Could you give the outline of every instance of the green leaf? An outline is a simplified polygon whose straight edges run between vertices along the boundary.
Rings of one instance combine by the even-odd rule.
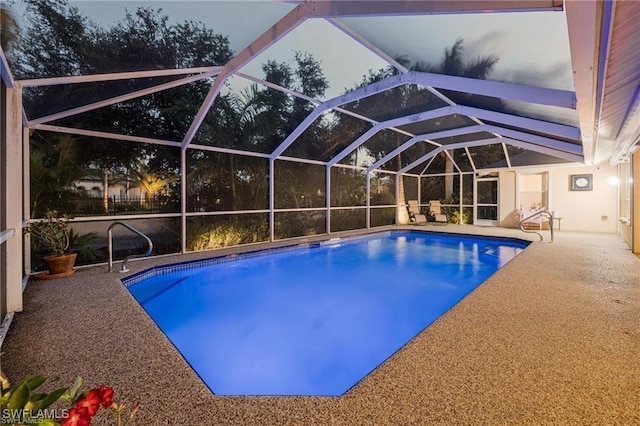
[[[43,399],[37,404],[36,409],[42,410],[46,408],[52,404],[53,403],[59,400],[61,396],[67,392],[67,388],[62,388],[54,391],[50,393]]]
[[[41,400],[45,398],[48,395],[45,393],[39,393],[35,394],[32,394],[30,398],[31,403],[32,402],[36,402]]]
[[[12,410],[17,410],[21,409],[26,405],[29,400],[30,391],[28,386],[24,382],[14,390],[10,397],[7,405],[7,409]]]
[[[83,384],[83,380],[81,377],[77,377],[74,382],[71,388],[60,397],[60,400],[65,402],[69,404],[73,404],[79,399],[81,398],[81,394],[79,394],[80,388]]]
[[[83,381],[82,377],[77,377],[75,380],[73,385],[71,389],[70,390],[70,395],[73,397],[75,397],[78,393],[83,383]]]
[[[34,390],[44,383],[47,379],[43,376],[29,376],[25,382],[27,386],[28,386],[30,390]]]

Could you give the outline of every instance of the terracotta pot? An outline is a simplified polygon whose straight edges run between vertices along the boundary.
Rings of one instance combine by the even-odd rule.
[[[53,275],[66,273],[73,270],[76,261],[77,253],[68,253],[61,255],[53,255],[44,257],[44,260],[49,271],[49,274]]]

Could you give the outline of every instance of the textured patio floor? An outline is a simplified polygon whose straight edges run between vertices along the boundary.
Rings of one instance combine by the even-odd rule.
[[[84,377],[89,386],[104,383],[116,387],[115,399],[132,403],[140,400],[141,408],[135,425],[249,425],[320,424],[324,425],[527,424],[640,424],[640,261],[616,235],[558,232],[555,243],[534,243],[342,397],[223,397],[213,396],[119,281],[120,275],[107,273],[104,267],[84,269],[69,278],[52,281],[30,281],[25,291],[25,311],[16,316],[4,344],[2,368],[12,381],[33,373],[49,375],[49,388],[68,386],[77,375]],[[513,234],[508,230],[449,226],[420,228],[426,230]],[[130,264],[135,271],[167,259],[154,259]],[[114,424],[103,417],[91,424]]]

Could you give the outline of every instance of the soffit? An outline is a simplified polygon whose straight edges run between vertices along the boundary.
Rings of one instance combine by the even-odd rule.
[[[617,145],[624,144],[627,142],[619,139],[629,136],[622,132],[625,123],[634,107],[634,99],[637,99],[637,93],[640,88],[640,2],[634,1],[620,1],[614,3],[613,19],[610,46],[606,70],[601,119],[598,128],[598,136],[596,148],[596,160],[603,161],[609,159]]]

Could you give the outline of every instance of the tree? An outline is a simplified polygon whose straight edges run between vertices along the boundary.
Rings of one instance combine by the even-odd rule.
[[[84,56],[92,55],[91,49],[87,49],[94,37],[93,31],[96,26],[81,15],[76,7],[69,6],[66,0],[53,0],[44,2],[36,0],[24,0],[27,4],[27,27],[20,46],[16,54],[18,60],[14,69],[16,76],[21,79],[55,77],[86,73]]]
[[[217,97],[209,113],[205,118],[196,138],[198,143],[265,153],[272,153],[312,110],[312,105],[306,101],[293,98],[285,92],[252,84],[239,93],[231,93]],[[239,190],[246,191],[245,186],[250,182],[250,190],[256,202],[251,208],[265,208],[268,193],[267,162],[230,154],[215,154],[191,149],[192,166],[188,177],[189,185],[187,189],[190,199],[202,204],[204,200],[220,200],[219,204],[207,208],[234,210],[244,201],[238,196]],[[308,53],[296,52],[294,64],[269,60],[262,65],[266,81],[315,97],[323,95],[328,85],[319,63]],[[315,138],[313,144],[300,143],[300,149],[293,154],[308,158],[312,149],[318,150],[319,140]],[[289,183],[306,179],[284,167],[279,173]],[[306,173],[304,166],[298,173]]]
[[[27,13],[30,24],[23,41],[19,57],[17,72],[20,78],[43,77],[168,68],[179,68],[220,65],[225,63],[233,56],[227,38],[193,21],[172,25],[159,9],[139,8],[109,28],[100,27],[80,14],[77,8],[70,6],[66,0],[49,1],[27,0]],[[55,121],[52,124],[140,136],[153,136],[164,139],[181,140],[192,121],[210,86],[210,81],[199,82]],[[173,76],[142,80],[124,80],[86,85],[70,85],[33,90],[25,93],[25,105],[31,117],[38,117],[57,111],[123,93],[128,93],[140,88],[169,81]],[[87,169],[100,171],[103,179],[103,201],[105,213],[108,206],[108,190],[110,177],[130,167],[132,159],[152,155],[157,146],[146,146],[129,142],[121,143],[98,138],[78,137],[81,162]]]
[[[82,178],[86,173],[79,161],[77,145],[73,138],[67,135],[55,134],[48,134],[46,139],[39,131],[34,131],[31,136],[32,144],[30,152],[31,192],[31,217],[43,217],[48,210],[68,211],[73,207],[69,204],[69,197],[73,192],[73,182],[77,179]]]
[[[297,51],[294,55],[294,68],[285,62],[268,61],[263,67],[266,80],[297,92],[312,98],[321,98],[328,87],[328,82],[324,76],[320,63],[310,53]],[[271,89],[266,89],[260,99],[261,107],[263,111],[256,119],[261,128],[268,127],[275,117],[275,124],[271,130],[274,135],[271,146],[267,147],[269,152],[273,151],[312,112],[315,106],[311,103],[303,99],[291,96],[285,93]],[[306,152],[297,151],[304,158],[308,158],[309,151],[313,149],[312,145],[318,146],[316,140],[308,144],[304,144]],[[268,113],[275,110],[275,113]]]
[[[152,200],[154,196],[160,194],[163,190],[166,191],[169,186],[177,177],[160,173],[151,168],[146,164],[140,161],[137,161],[133,172],[137,178],[137,182],[145,191],[145,197],[147,201]]]
[[[0,3],[0,46],[5,53],[11,50],[18,41],[20,37],[20,28],[17,21],[14,16],[12,10],[3,3]]]

